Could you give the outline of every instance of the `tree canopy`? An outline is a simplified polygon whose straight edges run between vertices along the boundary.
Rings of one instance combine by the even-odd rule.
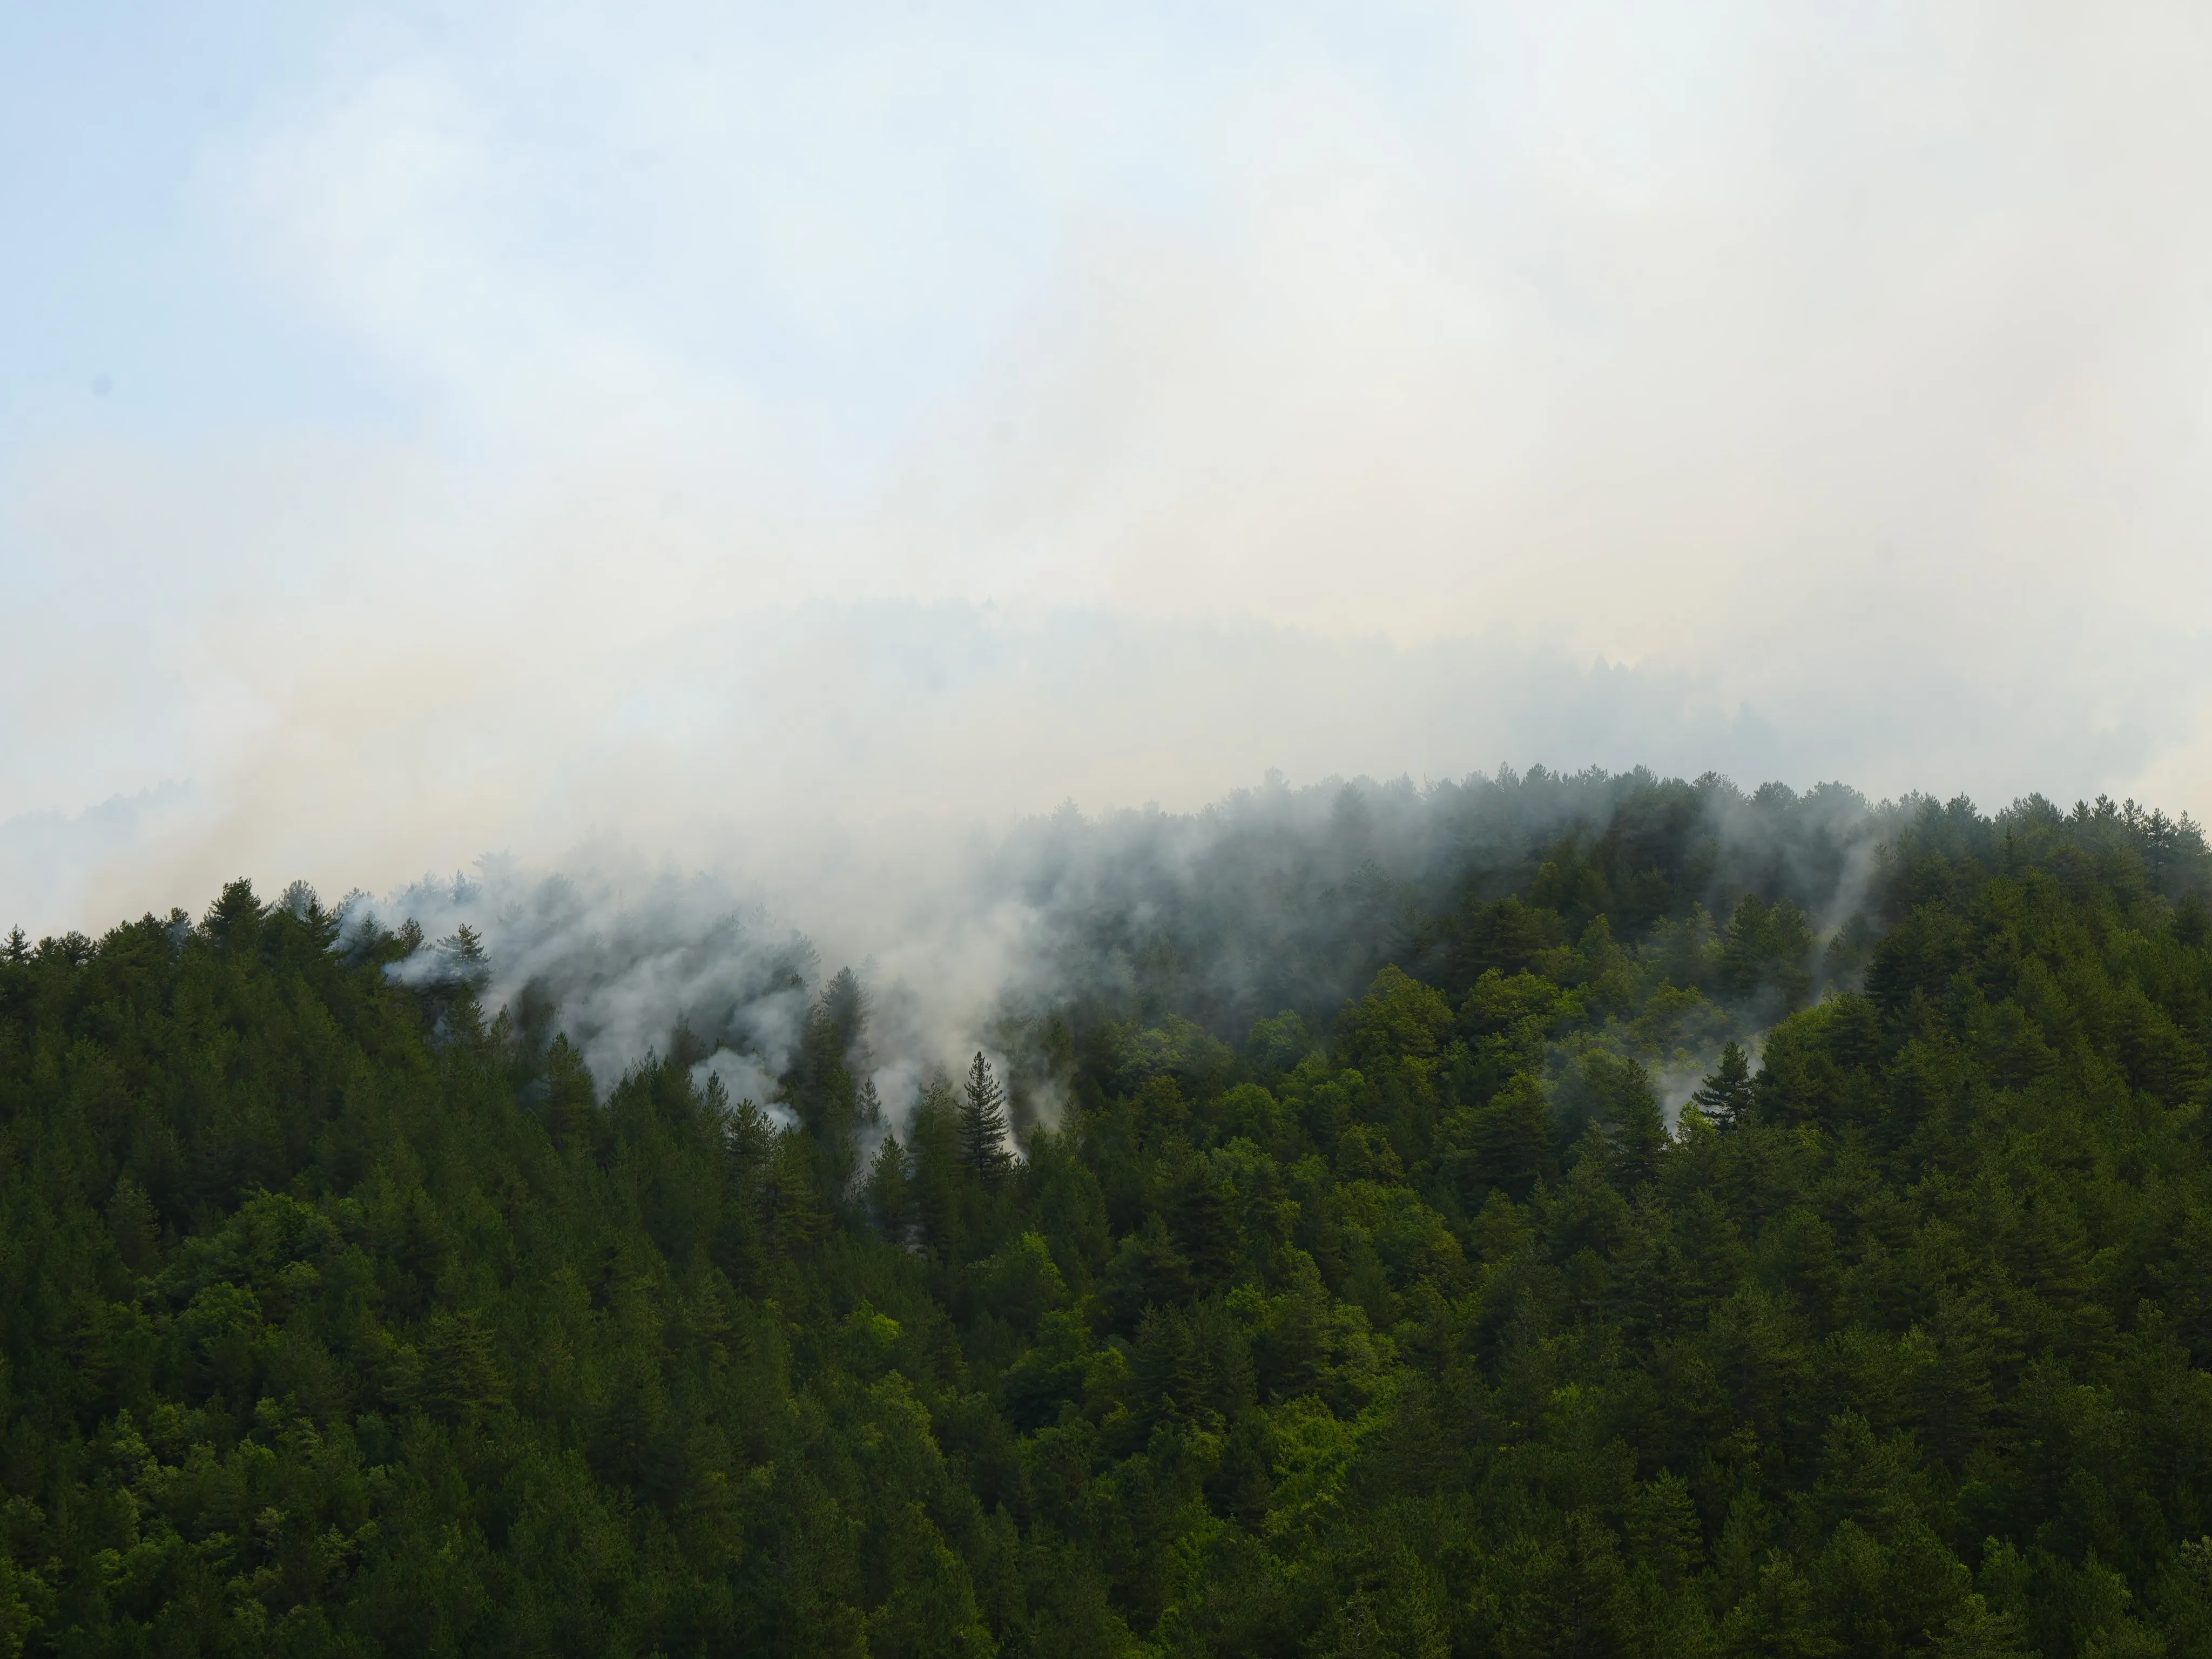
[[[603,1091],[571,1044],[483,1006],[483,945],[455,934],[434,973],[388,971],[439,947],[232,884],[207,910],[0,948],[0,1654],[1682,1655],[2212,1655],[2212,863],[2194,826],[2130,807],[1907,804],[1859,864],[1812,832],[1787,857],[1717,853],[1694,787],[1631,776],[1573,823],[1528,814],[1433,854],[1419,878],[1273,884],[1264,921],[1092,907],[1079,941],[1113,969],[1006,1016],[990,1051],[888,1115],[869,1066],[870,1005],[850,974],[819,984],[775,1100],[731,1099],[672,1015],[669,1044]],[[1852,869],[1863,896],[1843,919],[1816,916],[1800,879]]]

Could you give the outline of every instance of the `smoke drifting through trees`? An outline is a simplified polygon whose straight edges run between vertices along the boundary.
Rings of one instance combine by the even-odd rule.
[[[1,1221],[13,1549],[0,1553],[0,1613],[92,1651],[258,1647],[268,1630],[332,1631],[349,1650],[490,1651],[568,1632],[567,1651],[784,1651],[837,1627],[878,1651],[1287,1653],[1323,1630],[1337,1648],[1506,1652],[1529,1630],[1563,1649],[1584,1616],[1607,1652],[1869,1651],[2199,1652],[2212,1626],[2202,1469],[2212,1437],[2202,1261],[2212,1179],[2201,1129],[2212,1076],[2212,857],[2194,826],[2127,807],[1854,803],[1849,795],[1540,773],[1435,789],[1266,790],[1196,817],[1039,825],[973,869],[964,896],[1029,916],[997,994],[964,1006],[993,1038],[956,1056],[897,976],[816,975],[805,945],[703,888],[442,883],[416,895],[440,927],[231,883],[209,910],[0,949]],[[925,1081],[893,1133],[876,1077],[915,1033]],[[1721,1053],[1674,1133],[1651,1076]],[[604,1055],[636,1040],[659,1052],[602,1090],[565,1026]],[[1020,1121],[1058,1091],[1078,1108],[1007,1152],[1001,1081]],[[1368,1601],[1380,1537],[1414,1589]],[[1765,1029],[1757,1069],[1729,1038],[1856,978]],[[2073,1503],[2108,1488],[2137,1494],[2133,1510]],[[772,1108],[724,1080],[751,1068]]]
[[[1198,812],[1060,813],[1026,823],[928,892],[885,895],[880,930],[830,986],[796,902],[777,910],[707,877],[613,877],[597,870],[539,878],[489,860],[475,874],[345,906],[349,930],[410,929],[394,975],[416,983],[472,977],[486,1009],[507,1009],[520,1043],[538,1049],[563,1032],[603,1091],[650,1054],[683,1057],[698,1081],[780,1112],[842,1067],[854,1173],[886,1127],[905,1123],[931,1082],[967,1073],[979,1048],[1002,1074],[1013,1129],[1058,1114],[1075,1042],[1117,1043],[1129,1078],[1204,1065],[1210,1046],[1255,1038],[1279,1047],[1285,1064],[1328,1036],[1328,1018],[1387,964],[1437,988],[1499,1030],[1542,1013],[1530,968],[1568,950],[1659,958],[1677,984],[1703,988],[1699,1004],[1647,1012],[1607,1040],[1650,1071],[1670,1120],[1729,1040],[1750,1041],[1775,1017],[1859,975],[1872,922],[1863,912],[1889,843],[1983,823],[1968,802],[1917,797],[1877,805],[1842,785],[1745,791],[1711,774],[1691,783],[1638,772],[1559,774],[1539,767],[1426,787],[1362,780],[1292,788],[1276,777]],[[2094,810],[2155,847],[2185,839],[2187,824],[2105,803]],[[2037,798],[2009,808],[2007,822],[2051,818],[2058,810]],[[931,972],[940,950],[962,972]]]

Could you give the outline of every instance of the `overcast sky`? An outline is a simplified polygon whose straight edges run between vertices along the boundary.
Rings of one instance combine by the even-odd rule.
[[[2212,806],[2212,14],[2201,6],[2008,4],[940,5],[120,6],[0,6],[0,922],[94,926],[144,908],[202,907],[226,875],[375,887],[498,851],[546,861],[595,836],[649,857],[731,868],[896,846],[1057,805],[1196,804],[1280,767],[1294,779],[1598,763],[1975,795],[2133,793],[2203,816]]]

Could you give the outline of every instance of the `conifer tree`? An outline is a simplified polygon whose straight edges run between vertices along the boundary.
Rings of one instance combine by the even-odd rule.
[[[894,1134],[886,1133],[872,1161],[866,1183],[866,1201],[881,1233],[894,1242],[904,1243],[911,1229],[914,1206],[911,1194],[907,1155]]]
[[[969,1071],[959,1109],[959,1156],[962,1167],[988,1187],[995,1187],[1012,1159],[1004,1145],[1007,1129],[1003,1092],[985,1055],[978,1050]]]
[[[207,914],[203,926],[208,936],[228,951],[248,950],[258,937],[263,910],[248,879],[242,878],[226,885]]]
[[[505,1403],[507,1391],[495,1359],[493,1338],[475,1310],[465,1310],[455,1316],[441,1311],[432,1316],[422,1381],[422,1401],[435,1414],[451,1422],[475,1421]]]
[[[1731,1040],[1722,1050],[1716,1069],[1692,1095],[1691,1100],[1717,1127],[1729,1128],[1748,1118],[1753,1092],[1747,1055],[1740,1044]]]
[[[438,942],[437,948],[446,958],[447,977],[457,982],[480,988],[489,978],[489,957],[480,935],[467,923],[459,924],[453,934]]]

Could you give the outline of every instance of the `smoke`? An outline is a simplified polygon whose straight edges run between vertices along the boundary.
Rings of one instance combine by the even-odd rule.
[[[1431,785],[1363,780],[1295,788],[1278,776],[1189,815],[1131,811],[1088,821],[1072,811],[1021,826],[989,867],[990,879],[1018,896],[1028,911],[1026,980],[1103,1005],[1189,1016],[1235,1039],[1255,1020],[1286,1009],[1323,1022],[1385,962],[1447,977],[1461,969],[1433,927],[1474,905],[1533,890],[1542,903],[1544,872],[1613,837],[1635,862],[1686,858],[1676,878],[1723,921],[1744,894],[1788,903],[1838,928],[1865,902],[1876,851],[1918,803],[1874,805],[1849,787],[1826,784],[1803,794],[1771,783],[1748,795],[1718,776],[1664,785],[1649,771],[1518,774],[1504,769]]]
[[[1188,813],[1131,809],[1087,817],[1071,806],[967,848],[902,910],[884,910],[823,955],[813,925],[730,883],[596,848],[550,876],[488,858],[472,875],[414,882],[380,899],[355,894],[343,908],[349,938],[413,924],[420,946],[389,971],[424,988],[466,980],[533,1045],[565,1032],[604,1089],[652,1054],[673,1055],[737,1098],[775,1103],[823,985],[837,966],[856,968],[868,1015],[850,1065],[872,1080],[894,1126],[933,1079],[958,1073],[980,1048],[1013,1084],[1020,1116],[1052,1122],[1064,1103],[1063,1077],[1039,1034],[1071,1011],[1086,1026],[1169,1027],[1151,1040],[1158,1065],[1185,1064],[1176,1027],[1240,1044],[1256,1022],[1289,1011],[1319,1033],[1386,962],[1447,985],[1471,974],[1449,927],[1472,905],[1568,878],[1547,873],[1608,837],[1634,858],[1669,860],[1686,885],[1672,908],[1696,900],[1723,917],[1747,892],[1844,925],[1866,900],[1875,854],[1920,805],[1877,805],[1837,785],[1801,794],[1771,784],[1747,795],[1717,778],[1662,786],[1650,774],[1511,772],[1428,786],[1358,780],[1294,788],[1279,776]],[[1656,1060],[1654,1078],[1671,1122],[1724,1036],[1757,1036],[1781,1007],[1779,991],[1746,987]],[[1630,946],[1709,963],[1717,942],[1691,917],[1662,927]]]
[[[1679,1050],[1648,1070],[1652,1088],[1661,1107],[1662,1121],[1671,1133],[1680,1126],[1682,1110],[1715,1071],[1720,1059],[1721,1045],[1713,1044],[1697,1051]],[[1736,1039],[1753,1074],[1758,1071],[1765,1047],[1765,1030],[1763,1026]]]
[[[649,1054],[666,1051],[679,1029],[720,1056],[726,1085],[765,1102],[794,1054],[816,967],[811,946],[718,882],[702,877],[587,864],[574,873],[527,876],[506,860],[484,859],[474,877],[419,880],[382,899],[354,894],[341,911],[351,937],[371,927],[393,931],[412,921],[423,937],[420,947],[389,970],[400,981],[421,986],[469,978],[489,1008],[508,1010],[525,1041],[543,1042],[556,1030],[568,1036],[604,1089]]]
[[[576,1048],[603,1094],[632,1068],[659,1055],[688,1059],[696,1082],[719,1078],[727,1096],[775,1109],[827,972],[815,944],[758,895],[718,877],[656,865],[617,846],[580,848],[557,872],[529,870],[507,856],[480,859],[473,873],[417,879],[381,896],[355,891],[340,905],[342,949],[396,933],[417,943],[386,970],[398,981],[425,990],[468,983],[487,1014],[505,1012],[522,1043],[536,1048],[561,1034]],[[976,1047],[993,1047],[996,1018],[1032,962],[1021,937],[1048,924],[1041,915],[973,878],[901,915],[880,916],[866,937],[878,947],[852,959],[867,983],[870,1017],[858,1060],[894,1119],[901,1119],[933,1077],[957,1072]],[[312,893],[301,883],[287,896]]]
[[[1899,793],[1931,777],[1953,792],[1957,744],[1987,739],[1983,762],[2032,726],[2045,749],[2028,781],[2057,796],[2148,737],[2078,735],[2026,690],[2001,724],[1835,730],[1774,720],[1691,672],[1588,663],[1501,635],[1411,647],[1247,621],[1163,623],[1085,611],[891,604],[811,605],[690,626],[650,645],[568,648],[559,639],[513,659],[457,641],[449,660],[334,653],[299,673],[267,724],[192,780],[82,816],[42,812],[0,824],[0,899],[31,929],[103,926],[117,916],[194,901],[241,872],[271,890],[299,876],[329,891],[395,889],[427,866],[451,868],[492,850],[539,871],[569,868],[580,848],[616,844],[750,892],[857,960],[931,904],[975,850],[1064,800],[1095,816],[1150,802],[1188,813],[1273,769],[1300,784],[1334,775],[1455,779],[1498,761],[1799,780],[1839,774]]]
[[[2197,10],[1684,4],[1118,9],[1008,21],[1001,10],[566,6],[306,18],[277,46],[262,18],[214,19],[205,49],[238,79],[216,100],[137,100],[129,124],[81,89],[138,45],[102,34],[79,80],[0,88],[46,133],[54,196],[0,276],[11,380],[0,415],[0,568],[10,599],[0,701],[0,917],[42,932],[198,901],[237,874],[385,892],[490,851],[581,884],[580,937],[615,940],[647,889],[590,872],[625,862],[720,885],[667,911],[751,917],[733,960],[799,927],[830,962],[872,963],[898,1089],[1076,914],[1150,869],[1146,902],[1230,879],[1188,816],[1266,775],[1459,780],[1501,759],[1977,795],[2135,793],[2199,809],[2212,756],[2203,374],[2212,249],[2191,201],[2212,36]],[[1253,927],[1217,966],[1223,1006],[1319,949]],[[638,943],[637,994],[709,1004],[701,942],[664,961]],[[1013,871],[1063,799],[1093,825],[1062,864]],[[615,987],[582,988],[610,1058],[647,1038]],[[1381,868],[1421,842],[1376,795]],[[550,949],[517,921],[506,953]],[[774,1035],[732,1030],[763,1066]]]

